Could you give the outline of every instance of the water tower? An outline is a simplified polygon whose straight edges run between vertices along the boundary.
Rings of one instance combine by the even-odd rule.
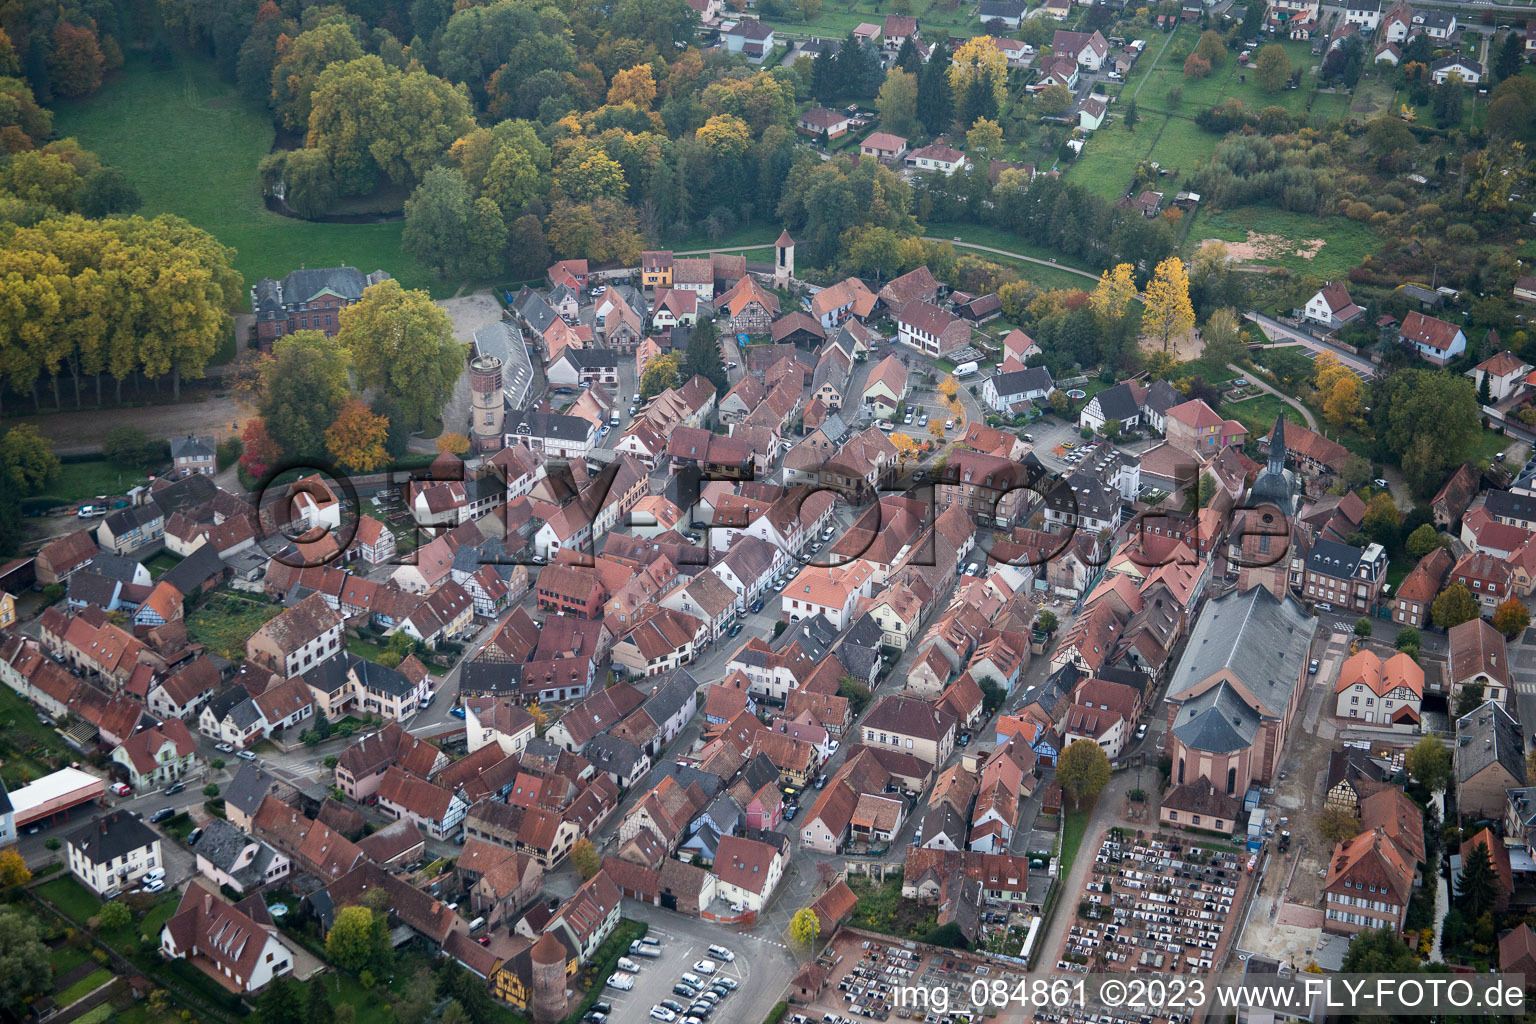
[[[503,365],[501,359],[492,355],[478,355],[471,361],[472,431],[475,451],[498,451],[503,445],[504,400],[503,393]]]

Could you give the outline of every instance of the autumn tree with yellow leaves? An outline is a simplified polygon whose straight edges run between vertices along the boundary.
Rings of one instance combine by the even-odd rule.
[[[890,441],[896,449],[900,465],[904,467],[906,463],[917,460],[920,456],[921,450],[917,442],[908,434],[901,432],[897,432],[890,435]]]
[[[656,98],[657,88],[650,64],[640,64],[630,68],[615,72],[611,80],[607,100],[608,104],[616,106],[628,104],[644,109],[649,109]]]
[[[1179,257],[1171,256],[1159,263],[1145,291],[1145,309],[1142,321],[1143,333],[1160,341],[1163,351],[1167,351],[1170,339],[1188,334],[1194,328],[1195,316],[1189,294],[1189,282],[1185,265]]]
[[[1139,293],[1134,279],[1134,267],[1129,263],[1122,263],[1102,273],[1099,283],[1090,295],[1090,307],[1105,326],[1119,325],[1131,304]]]
[[[1007,90],[1007,66],[1006,59],[989,36],[977,36],[968,40],[954,52],[948,75],[949,84],[957,103],[966,95],[974,78],[981,76],[991,87],[999,109],[1005,105]]]
[[[1324,414],[1329,423],[1338,430],[1354,425],[1359,421],[1362,407],[1362,389],[1359,377],[1330,353],[1323,353],[1316,359],[1313,379]]]
[[[388,419],[371,411],[365,402],[355,398],[345,403],[325,435],[327,450],[341,467],[357,472],[371,472],[384,466],[388,458],[386,444],[389,425]]]

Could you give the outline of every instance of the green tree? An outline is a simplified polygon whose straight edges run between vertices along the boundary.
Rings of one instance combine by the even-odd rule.
[[[258,1024],[305,1024],[305,1001],[300,992],[300,986],[290,978],[279,976],[271,981],[267,987],[255,1000],[255,1019]],[[315,988],[323,987],[316,983]]]
[[[349,906],[338,911],[326,939],[327,956],[336,966],[353,973],[379,968],[388,962],[390,950],[387,923],[384,915],[364,906]]]
[[[1276,92],[1283,88],[1292,74],[1292,66],[1283,46],[1277,43],[1271,43],[1260,49],[1255,60],[1254,71],[1256,81],[1265,92]]]
[[[1504,31],[1502,42],[1493,63],[1494,76],[1499,83],[1519,75],[1524,62],[1523,43],[1518,33],[1511,29]]]
[[[104,904],[96,916],[98,928],[113,931],[123,928],[133,920],[133,913],[126,903],[114,901]]]
[[[1394,642],[1395,648],[1399,651],[1417,653],[1421,646],[1422,640],[1421,632],[1414,626],[1404,626],[1399,629]]]
[[[1054,632],[1059,626],[1059,621],[1057,615],[1052,611],[1047,609],[1042,611],[1039,615],[1035,623],[1035,627],[1041,631],[1049,634]]]
[[[866,682],[850,674],[839,678],[838,695],[847,699],[855,710],[855,715],[863,709],[871,699],[872,693]]]
[[[330,22],[310,29],[294,37],[273,68],[271,78],[271,98],[278,120],[289,132],[302,133],[309,125],[312,95],[319,75],[329,65],[363,57],[363,49],[349,27],[343,22]]]
[[[466,239],[464,272],[471,277],[481,278],[498,276],[505,268],[508,237],[508,230],[500,208],[490,198],[482,196],[476,200],[470,212]]]
[[[1483,431],[1473,383],[1465,377],[1424,369],[1402,369],[1374,384],[1370,402],[1376,436],[1384,440],[1389,451],[1397,457],[1409,484],[1416,494],[1427,496],[1437,490],[1451,469],[1469,460]]]
[[[1056,769],[1056,776],[1064,791],[1072,796],[1075,805],[1085,797],[1091,798],[1097,795],[1110,781],[1110,765],[1104,750],[1094,741],[1080,739],[1068,745],[1059,757]]]
[[[404,205],[404,224],[402,232],[402,248],[436,270],[439,278],[446,277],[451,268],[456,274],[464,267],[472,203],[470,189],[462,174],[446,167],[437,167],[429,170]]]
[[[418,427],[437,414],[447,400],[465,366],[466,346],[453,338],[451,320],[425,291],[404,289],[393,279],[369,287],[359,302],[342,310],[337,342],[350,354],[362,387],[377,388],[390,395]]]
[[[1386,492],[1379,492],[1372,496],[1362,520],[1361,528],[1371,540],[1388,548],[1395,548],[1402,517],[1390,494]]]
[[[790,922],[789,933],[792,942],[808,952],[813,948],[820,933],[820,920],[815,910],[810,907],[803,907],[795,912]]]
[[[1133,96],[1129,101],[1123,115],[1123,122],[1126,129],[1130,131],[1134,131],[1135,126],[1139,120],[1139,114],[1136,102]]]
[[[1530,612],[1519,598],[1512,596],[1497,606],[1491,618],[1492,625],[1508,639],[1512,639],[1528,627],[1531,620]]]
[[[1345,808],[1335,807],[1327,807],[1319,817],[1317,828],[1320,835],[1332,845],[1359,834],[1361,830],[1361,823],[1359,817]]]
[[[1238,363],[1247,357],[1246,339],[1240,325],[1240,321],[1233,309],[1228,306],[1214,310],[1208,317],[1202,331],[1203,348],[1201,357],[1216,366],[1225,366],[1230,363]]]
[[[1478,618],[1480,614],[1478,603],[1464,584],[1457,582],[1452,584],[1439,594],[1432,603],[1432,620],[1437,627],[1444,629]]]
[[[1373,627],[1371,620],[1365,616],[1360,616],[1354,625],[1353,630],[1356,637],[1361,638],[1368,638],[1372,635]]]
[[[103,436],[102,452],[108,460],[118,466],[146,469],[162,461],[166,454],[165,444],[135,427],[122,426],[109,429]]]
[[[712,321],[702,318],[690,333],[680,370],[680,376],[685,381],[695,376],[702,376],[714,385],[718,394],[723,395],[728,388],[728,380],[717,338],[717,330]]]
[[[1490,851],[1486,842],[1478,842],[1463,858],[1462,871],[1456,887],[1456,898],[1458,907],[1466,917],[1476,919],[1492,909],[1499,895],[1499,881],[1495,874]]]
[[[325,453],[325,435],[348,397],[348,355],[336,341],[319,331],[300,331],[276,340],[271,356],[262,366],[258,388],[257,406],[266,432],[282,454],[296,458],[318,457]],[[246,436],[246,456],[251,457],[258,450],[251,437]]]
[[[468,92],[414,65],[408,71],[391,67],[372,54],[354,60],[330,65],[320,73],[312,98],[307,145],[327,155],[338,190],[344,195],[370,193],[379,183],[380,175],[397,185],[414,186],[441,158],[454,141],[474,127]]]
[[[17,1009],[27,997],[51,990],[53,981],[49,949],[39,940],[34,925],[20,913],[8,910],[0,914],[0,1005],[13,1010]]]
[[[936,134],[944,130],[953,118],[954,103],[946,73],[950,63],[947,42],[936,42],[928,60],[924,63],[918,81],[918,91],[916,99],[916,117],[928,134]]]
[[[570,854],[572,862],[583,881],[594,877],[601,868],[601,861],[590,839],[582,837],[572,846]]]
[[[680,383],[680,374],[681,360],[675,352],[667,355],[653,357],[647,362],[639,381],[639,392],[641,399],[645,401]]]
[[[1422,965],[1419,959],[1392,927],[1359,932],[1353,937],[1345,954],[1341,970],[1348,973],[1380,974],[1418,973]]]
[[[1449,749],[1435,736],[1424,736],[1405,756],[1405,767],[1411,777],[1433,792],[1444,789],[1451,779],[1451,757]]]
[[[1464,684],[1457,689],[1456,698],[1454,704],[1454,716],[1460,718],[1473,712],[1485,703],[1485,696],[1484,685],[1480,680]]]
[[[1406,553],[1415,558],[1422,558],[1437,548],[1448,545],[1449,537],[1440,534],[1432,523],[1423,523],[1410,533],[1405,542]]]
[[[60,473],[61,461],[54,455],[51,441],[40,434],[33,424],[18,424],[8,430],[0,440],[0,465],[4,470],[11,486],[21,495],[37,494]]]
[[[305,1020],[303,1024],[335,1024],[335,1012],[328,995],[326,986],[323,982],[313,981],[307,985]]]
[[[1039,111],[1044,115],[1051,116],[1058,116],[1063,114],[1071,107],[1073,100],[1071,91],[1059,83],[1055,83],[1036,93],[1034,102]]]
[[[1223,64],[1227,56],[1227,51],[1219,33],[1213,30],[1206,30],[1201,35],[1194,52],[1207,62],[1213,67],[1218,67]]]
[[[916,123],[919,78],[917,74],[902,70],[899,63],[887,73],[876,100],[876,106],[880,114],[883,129],[898,135],[910,134]]]

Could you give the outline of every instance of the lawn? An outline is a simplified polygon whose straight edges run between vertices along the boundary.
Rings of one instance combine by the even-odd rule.
[[[259,628],[282,611],[280,606],[254,601],[228,594],[222,594],[211,598],[185,617],[191,642],[203,644],[212,652],[232,661],[244,660],[246,640]]]
[[[1065,175],[1068,181],[1083,187],[1104,199],[1114,201],[1125,195],[1138,164],[1142,161],[1170,118],[1145,110],[1133,131],[1125,129],[1123,121],[1111,121],[1090,135],[1082,153],[1066,170]]]
[[[1222,413],[1239,421],[1255,436],[1267,435],[1277,416],[1283,413],[1288,423],[1302,423],[1300,415],[1275,395],[1262,394],[1256,397],[1236,402],[1222,403]]]
[[[100,899],[87,889],[72,876],[66,876],[38,885],[34,891],[46,901],[74,920],[77,925],[84,925],[88,919],[96,914],[102,905]]]
[[[1007,231],[979,225],[936,222],[920,227],[924,236],[947,240],[959,237],[963,242],[1000,249],[1039,259],[1059,258],[1056,251],[1035,245]],[[1091,288],[1095,280],[1071,272],[1071,265],[1063,261],[1058,268],[1008,259],[997,254],[960,249],[961,252],[970,251],[984,258],[1004,261],[1018,267],[1022,277],[1042,286],[1057,288]],[[1095,268],[1078,268],[1096,276],[1098,272]]]
[[[1250,232],[1299,243],[1311,239],[1324,239],[1324,244],[1310,260],[1292,251],[1271,257],[1244,261],[1255,264],[1280,266],[1325,278],[1346,273],[1363,262],[1365,257],[1379,247],[1380,239],[1370,227],[1341,217],[1322,217],[1268,208],[1251,207],[1212,213],[1197,210],[1198,223],[1191,226],[1186,245],[1191,253],[1205,240],[1212,238],[1235,242],[1246,241]]]
[[[11,789],[54,771],[56,763],[66,763],[77,756],[65,744],[52,726],[39,721],[35,709],[8,687],[0,687],[0,736],[7,748],[0,776]]]
[[[120,467],[104,459],[64,463],[59,476],[46,489],[48,493],[29,500],[33,505],[66,504],[94,499],[98,496],[123,494],[132,487],[147,480],[137,469]]]
[[[61,946],[56,949],[52,950],[49,957],[51,966],[57,974],[63,974],[83,964],[91,958],[85,949],[67,946]]]
[[[150,571],[152,577],[157,579],[181,561],[180,557],[168,550],[163,550],[145,563],[146,568]]]
[[[1069,871],[1085,837],[1088,824],[1091,818],[1095,800],[1090,800],[1087,806],[1083,806],[1066,812],[1066,819],[1064,827],[1060,860],[1063,873]]]
[[[348,225],[310,223],[267,212],[257,184],[257,164],[270,150],[275,133],[267,110],[246,103],[231,85],[219,79],[211,63],[184,55],[172,70],[153,71],[147,56],[130,55],[122,73],[111,80],[89,101],[55,103],[55,129],[59,136],[71,136],[128,174],[143,199],[142,215],[175,214],[210,232],[236,251],[235,266],[250,286],[263,277],[281,277],[302,266],[354,265],[365,272],[383,268],[408,287],[428,287],[440,298],[453,294],[458,283],[441,284],[426,268],[400,251],[401,222]],[[124,126],[154,124],[155,131],[124,130]]]
[[[786,18],[764,18],[764,23],[781,27],[789,35],[840,38],[863,22],[882,25],[891,7],[880,0],[837,0],[825,4],[819,16],[809,22]],[[915,16],[925,35],[933,29],[944,28],[950,37],[965,38],[983,33],[984,28],[975,15],[975,6],[970,4],[952,5],[934,0],[913,0],[910,13]]]
[[[104,968],[95,971],[76,982],[63,991],[56,994],[55,999],[59,1007],[66,1007],[112,979],[113,974]]]
[[[1165,178],[1163,184],[1158,186],[1171,200],[1172,184],[1193,176],[1197,168],[1209,158],[1224,137],[1202,130],[1193,121],[1171,116],[1148,154],[1148,158],[1159,163],[1161,167],[1174,172],[1173,178]]]

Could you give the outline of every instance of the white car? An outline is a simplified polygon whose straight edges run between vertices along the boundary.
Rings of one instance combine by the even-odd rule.
[[[734,962],[735,958],[734,953],[724,947],[717,945],[709,945],[707,951],[711,957],[727,962]]]
[[[669,1024],[677,1019],[677,1015],[672,1011],[658,1004],[652,1007],[649,1014],[650,1018]]]
[[[734,991],[738,988],[738,984],[734,979],[727,977],[717,978],[714,983],[724,985],[729,991]]]
[[[214,746],[216,750],[222,753],[234,753],[234,747],[226,743],[219,743]]]
[[[161,880],[156,880],[146,881],[141,887],[140,891],[144,893],[155,893],[165,889],[165,883],[163,879]]]
[[[640,969],[640,965],[634,961],[626,957],[621,957],[617,962],[617,966],[620,970],[632,973],[639,973]]]
[[[693,970],[704,976],[709,976],[715,974],[718,968],[718,964],[711,960],[707,959],[702,959],[693,965]]]
[[[143,879],[147,882],[163,881],[166,876],[165,868],[155,868],[146,872]]]
[[[707,987],[702,978],[694,974],[688,973],[684,973],[680,979],[682,983],[690,986],[696,989],[702,990]]]
[[[257,760],[257,756],[252,751],[246,750],[241,750],[236,755],[238,758],[249,761],[253,761]]]
[[[606,982],[607,987],[622,991],[628,991],[634,989],[635,977],[633,974],[623,973],[613,973]]]

